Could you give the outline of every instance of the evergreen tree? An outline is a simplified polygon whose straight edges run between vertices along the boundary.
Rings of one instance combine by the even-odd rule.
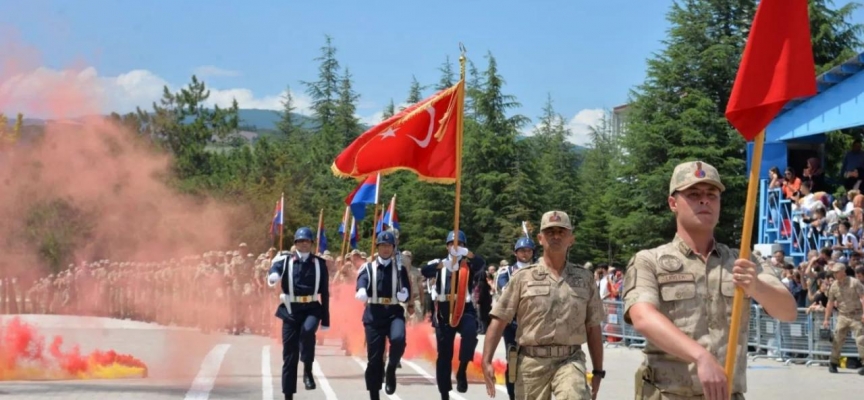
[[[845,61],[856,54],[862,48],[861,34],[864,29],[864,25],[850,22],[854,12],[860,8],[860,3],[850,2],[837,9],[833,9],[834,4],[833,0],[810,0],[809,15],[814,54],[814,60],[817,67],[817,74],[824,72]]]
[[[336,102],[339,95],[339,72],[340,66],[336,56],[336,49],[332,43],[332,38],[329,36],[325,36],[325,44],[321,49],[321,55],[313,60],[319,62],[318,76],[318,80],[314,82],[302,82],[307,88],[306,93],[312,98],[312,110],[319,129],[323,130],[333,126],[336,112]]]
[[[392,98],[391,98],[389,103],[385,108],[383,111],[382,116],[382,121],[383,121],[395,115],[395,105]]]
[[[338,99],[336,103],[334,125],[341,140],[337,144],[337,152],[348,145],[352,141],[361,133],[360,123],[356,116],[356,103],[360,96],[353,91],[350,71],[346,68],[340,82]],[[333,153],[334,157],[339,153]]]
[[[441,77],[438,82],[435,86],[435,90],[437,91],[449,88],[456,84],[457,80],[456,71],[455,72],[451,62],[449,56],[447,56],[445,61],[438,69],[441,73]]]

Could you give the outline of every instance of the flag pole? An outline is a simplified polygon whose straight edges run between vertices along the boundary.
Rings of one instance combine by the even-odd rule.
[[[459,121],[456,128],[456,153],[455,190],[454,219],[454,247],[459,246],[460,211],[462,160],[463,132],[464,124],[464,119]],[[464,112],[464,89],[466,70],[466,59],[465,55],[466,51],[464,45],[460,42],[460,55],[459,59],[460,67],[460,84],[464,86],[458,93],[457,107],[459,107],[460,112]],[[456,288],[457,271],[451,272],[450,287],[450,292],[454,297],[449,303],[450,307],[450,316],[452,316],[455,308],[455,297],[457,293]],[[454,263],[457,259],[451,255],[451,259]]]
[[[754,222],[759,180],[764,146],[765,130],[763,129],[754,139],[754,143],[747,192],[741,242],[739,252],[739,259],[750,259],[751,255],[752,230]],[[740,287],[736,287],[733,301],[730,331],[725,364],[725,370],[729,392],[731,397],[734,381],[734,373],[739,349],[738,343],[744,304],[744,290]]]
[[[340,258],[344,264],[345,261],[344,259],[347,249],[348,239],[348,235],[350,234],[348,226],[348,218],[350,210],[350,206],[346,206],[345,214],[344,212],[343,217],[342,224],[343,228],[342,241],[340,251]]]
[[[381,180],[380,172],[378,172],[376,179],[375,204],[373,213],[372,226],[371,244],[369,256],[373,255],[375,252],[375,244],[377,233],[377,228],[379,205],[379,199]]]
[[[321,234],[322,236],[323,219],[324,209],[323,207],[320,211],[316,235],[316,250],[320,250],[315,252],[319,254],[320,255],[321,253],[320,248]]]
[[[284,218],[284,192],[282,192],[280,203],[280,219],[279,248],[279,253],[283,252],[283,246]]]

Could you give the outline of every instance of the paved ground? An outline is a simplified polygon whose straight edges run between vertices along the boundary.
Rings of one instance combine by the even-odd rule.
[[[95,349],[110,349],[131,354],[145,361],[151,369],[148,379],[82,381],[0,382],[0,398],[7,399],[211,399],[281,399],[281,347],[270,339],[251,335],[232,336],[217,334],[205,335],[193,330],[160,327],[155,325],[121,321],[35,316],[31,320],[42,325],[41,333],[48,335],[62,334],[68,344],[79,343],[83,352]],[[864,379],[849,369],[833,376],[823,367],[786,366],[774,360],[751,361],[748,373],[750,399],[848,398],[852,392],[860,389]],[[316,379],[319,389],[307,391],[301,388],[295,399],[363,399],[366,395],[363,380],[365,358],[347,356],[340,350],[338,341],[329,340],[317,348]],[[608,376],[601,389],[599,399],[615,400],[632,398],[634,380],[633,374],[642,357],[640,351],[621,348],[606,348],[606,365]],[[382,399],[401,400],[432,400],[438,398],[434,384],[434,364],[428,360],[416,359],[403,361],[403,368],[398,371],[399,385],[395,396],[382,395]],[[488,398],[480,382],[470,384],[468,394],[451,393],[453,400],[476,400]],[[506,398],[505,388],[499,387],[498,399]]]

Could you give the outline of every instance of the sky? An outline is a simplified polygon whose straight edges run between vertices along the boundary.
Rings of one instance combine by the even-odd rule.
[[[137,106],[148,107],[161,96],[163,85],[175,91],[189,82],[194,73],[211,88],[211,104],[228,105],[234,97],[242,108],[281,109],[281,97],[290,86],[300,113],[308,113],[309,99],[301,82],[316,80],[320,50],[326,34],[332,37],[341,66],[350,70],[359,99],[357,113],[364,123],[379,122],[382,110],[392,99],[397,105],[405,101],[413,75],[422,85],[434,85],[440,77],[438,69],[448,56],[456,66],[460,42],[466,46],[468,56],[481,70],[486,68],[486,55],[491,51],[506,82],[505,93],[514,95],[523,106],[514,112],[527,116],[535,124],[549,95],[573,132],[572,143],[586,144],[588,128],[599,120],[604,111],[627,102],[629,91],[644,80],[646,60],[661,48],[668,24],[665,18],[671,0],[631,0],[577,1],[522,0],[470,1],[440,0],[430,3],[371,0],[290,1],[264,0],[230,1],[184,0],[115,1],[101,0],[1,0],[3,11],[0,15],[0,51],[29,59],[22,70],[4,75],[0,63],[0,92],[19,99],[22,110],[0,110],[8,114],[26,110],[26,99],[63,74],[74,76],[83,89],[100,95],[102,112],[129,112]],[[864,11],[858,10],[854,20],[864,22]]]

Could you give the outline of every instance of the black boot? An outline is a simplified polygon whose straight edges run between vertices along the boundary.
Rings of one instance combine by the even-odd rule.
[[[370,400],[380,400],[380,395],[378,391],[377,390],[375,391],[369,391],[370,393]]]
[[[313,377],[312,370],[312,363],[304,363],[304,369],[303,380],[306,390],[314,390],[316,387]]]
[[[388,364],[386,369],[385,376],[385,393],[389,395],[395,393],[396,387],[396,367],[392,364]]]
[[[441,400],[449,400],[449,392],[444,392],[446,393],[441,393]]]
[[[833,363],[830,363],[828,369],[829,373],[838,373],[838,365]]]
[[[293,394],[285,394],[285,400],[293,400]]]
[[[864,367],[860,368],[859,368],[857,372],[858,372],[859,375],[864,375]]]
[[[458,392],[463,393],[467,392],[468,387],[467,376],[466,372],[468,363],[463,361],[460,361],[458,369],[456,375],[457,386],[456,388]]]

